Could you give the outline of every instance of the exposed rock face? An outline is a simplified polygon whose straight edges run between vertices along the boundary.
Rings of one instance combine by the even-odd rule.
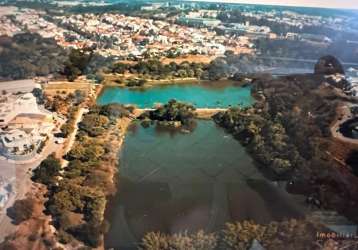
[[[343,67],[339,61],[339,60],[332,56],[328,55],[326,56],[324,56],[319,59],[315,66],[314,71],[315,74],[326,75],[341,74],[345,74]]]

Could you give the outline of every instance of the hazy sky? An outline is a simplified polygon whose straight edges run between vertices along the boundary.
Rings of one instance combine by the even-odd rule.
[[[259,4],[279,5],[298,6],[315,7],[336,8],[354,9],[358,9],[358,0],[207,0],[205,1],[222,2],[238,3]]]

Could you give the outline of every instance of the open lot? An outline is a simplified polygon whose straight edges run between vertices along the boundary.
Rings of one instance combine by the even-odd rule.
[[[77,90],[84,91],[87,95],[91,90],[91,85],[88,81],[84,80],[76,80],[75,82],[61,81],[56,81],[50,82],[44,86],[44,91],[47,95],[51,95],[51,96],[64,93],[66,94],[73,93]]]

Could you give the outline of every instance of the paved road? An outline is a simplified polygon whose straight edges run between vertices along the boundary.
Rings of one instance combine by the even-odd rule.
[[[80,108],[77,114],[75,122],[75,126],[74,130],[71,134],[68,139],[68,141],[64,150],[63,155],[66,155],[71,149],[75,141],[77,132],[78,130],[78,123],[82,121],[83,115],[86,111],[87,112],[89,111],[84,108]]]

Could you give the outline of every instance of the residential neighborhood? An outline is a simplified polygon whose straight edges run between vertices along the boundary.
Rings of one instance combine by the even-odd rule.
[[[357,246],[358,196],[358,13],[355,9],[329,9],[324,3],[319,9],[306,6],[282,6],[224,1],[137,0],[0,0],[0,249],[71,250],[89,249],[200,250],[352,249]]]

